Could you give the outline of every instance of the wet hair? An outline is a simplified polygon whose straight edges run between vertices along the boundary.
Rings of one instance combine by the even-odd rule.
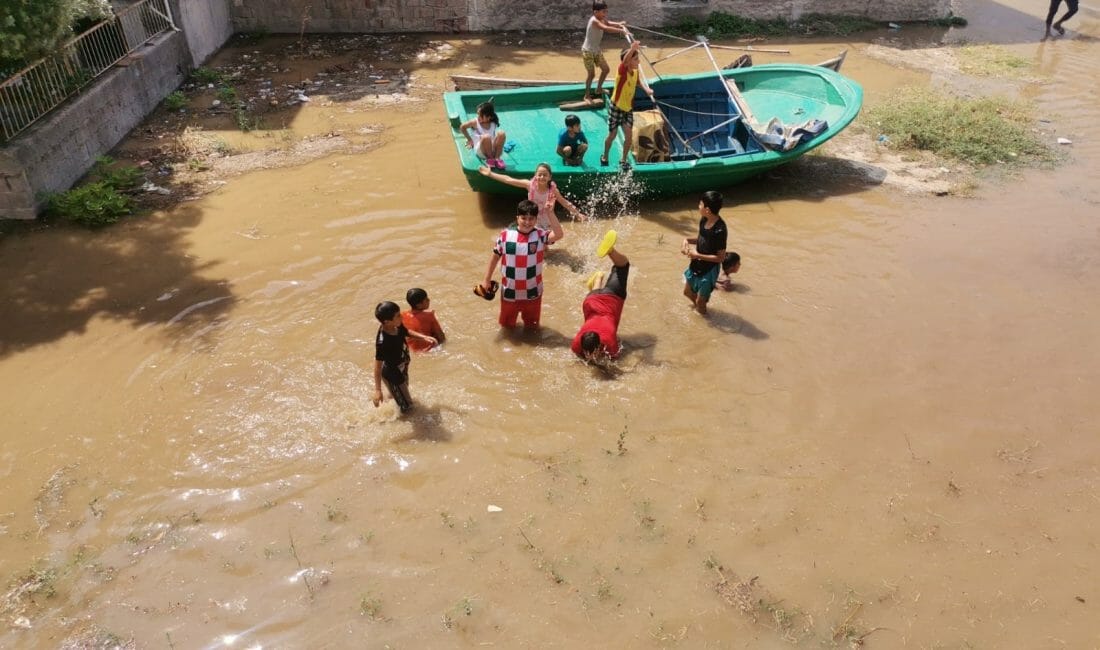
[[[735,252],[727,252],[724,259],[722,263],[722,269],[727,271],[731,268],[735,266],[740,263],[740,255]]]
[[[383,322],[391,320],[400,313],[400,309],[397,304],[391,301],[385,301],[380,303],[376,306],[375,313],[376,318],[379,322]]]
[[[596,0],[592,4],[592,11],[594,12],[608,9],[606,2]]]
[[[581,349],[587,353],[593,353],[598,349],[601,343],[598,333],[594,331],[587,331],[581,337]]]
[[[579,117],[573,114],[568,114],[565,118],[564,122],[566,127],[570,127],[581,124]]]
[[[495,110],[495,107],[492,101],[481,102],[477,107],[477,115],[488,118],[491,122],[497,126],[500,126],[499,118]]]
[[[407,291],[406,298],[409,305],[414,308],[428,298],[426,291],[420,288],[412,288]]]
[[[704,206],[707,208],[717,216],[722,208],[723,202],[723,198],[722,194],[716,191],[707,191],[702,194],[700,199]]]
[[[545,162],[541,162],[536,165],[536,173],[539,168],[545,168],[552,180],[553,173],[549,163]]]
[[[539,207],[535,202],[528,199],[524,199],[517,204],[517,215],[528,216],[537,216],[539,212]]]

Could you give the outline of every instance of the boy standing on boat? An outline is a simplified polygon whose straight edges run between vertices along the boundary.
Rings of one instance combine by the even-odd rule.
[[[721,264],[725,261],[728,232],[725,222],[719,215],[723,201],[722,195],[715,191],[708,191],[703,194],[699,203],[699,213],[701,217],[697,236],[683,239],[681,253],[691,259],[690,265],[684,272],[685,284],[683,293],[689,299],[700,314],[706,315],[708,301],[717,281]]]
[[[492,277],[497,264],[501,264],[503,288],[498,322],[502,327],[510,329],[516,326],[518,317],[522,316],[525,330],[538,330],[541,314],[541,299],[543,291],[543,263],[547,246],[560,240],[565,234],[555,214],[550,210],[550,231],[536,227],[540,208],[535,202],[525,199],[517,205],[516,223],[500,232],[495,243],[484,279],[480,285],[483,293],[490,294],[494,291]]]
[[[608,12],[607,3],[600,1],[595,1],[592,5],[592,15],[587,23],[585,39],[582,45],[582,58],[586,71],[585,94],[583,100],[587,103],[592,101],[591,85],[595,75],[595,67],[599,65],[601,72],[596,89],[597,94],[602,93],[603,84],[610,71],[609,65],[602,54],[601,43],[604,32],[619,33],[625,36],[629,34],[625,22],[610,21],[607,17]]]
[[[633,120],[633,102],[636,89],[638,84],[652,99],[653,91],[639,75],[640,42],[636,40],[629,47],[622,50],[621,61],[617,72],[615,86],[608,109],[608,120],[609,132],[604,144],[603,154],[600,159],[600,164],[604,166],[608,165],[608,153],[621,125],[623,133],[623,143],[621,165],[623,170],[630,169],[629,154],[632,142]]]

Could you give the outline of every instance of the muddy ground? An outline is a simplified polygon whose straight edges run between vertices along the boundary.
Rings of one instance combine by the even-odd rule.
[[[349,115],[391,106],[396,110],[422,110],[449,86],[448,72],[469,73],[470,46],[556,48],[563,37],[558,33],[495,34],[474,44],[416,35],[378,35],[282,37],[237,36],[212,61],[180,88],[188,105],[175,111],[162,104],[112,155],[117,161],[146,168],[149,181],[138,202],[145,209],[158,209],[193,200],[220,187],[230,177],[260,169],[291,167],[331,154],[366,152],[385,141],[385,124],[365,124],[352,129],[328,129],[317,123],[291,126],[302,115],[335,106]],[[886,184],[908,193],[940,195],[968,193],[978,181],[977,169],[920,152],[897,152],[879,141],[873,125],[858,123],[828,144],[828,163],[813,155],[771,174],[780,178],[801,179],[808,174],[839,182]],[[865,54],[888,64],[918,70],[953,86],[973,88],[953,48],[898,49],[887,43],[869,45]],[[222,87],[232,86],[236,101],[225,101]],[[222,78],[214,82],[202,76],[212,70]],[[1004,91],[1003,81],[990,90]]]

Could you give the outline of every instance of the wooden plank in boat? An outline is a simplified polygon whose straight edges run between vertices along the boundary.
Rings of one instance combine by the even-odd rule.
[[[602,109],[604,106],[604,100],[601,98],[597,98],[587,102],[583,100],[562,103],[558,107],[563,111],[585,110]]]

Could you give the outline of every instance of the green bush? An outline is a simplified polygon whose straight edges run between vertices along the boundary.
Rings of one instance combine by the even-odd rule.
[[[87,227],[100,227],[117,222],[121,217],[133,213],[133,201],[108,183],[103,181],[83,185],[68,191],[50,195],[47,200],[47,215],[63,218]]]
[[[145,179],[141,169],[133,166],[112,167],[115,161],[107,156],[101,156],[96,161],[91,174],[97,179],[67,191],[49,195],[46,200],[46,211],[48,215],[62,218],[87,227],[100,227],[117,222],[122,217],[133,213],[135,202],[125,193],[135,191]]]
[[[169,94],[164,101],[165,107],[169,110],[175,112],[187,106],[188,102],[186,95],[180,91],[176,91]]]

